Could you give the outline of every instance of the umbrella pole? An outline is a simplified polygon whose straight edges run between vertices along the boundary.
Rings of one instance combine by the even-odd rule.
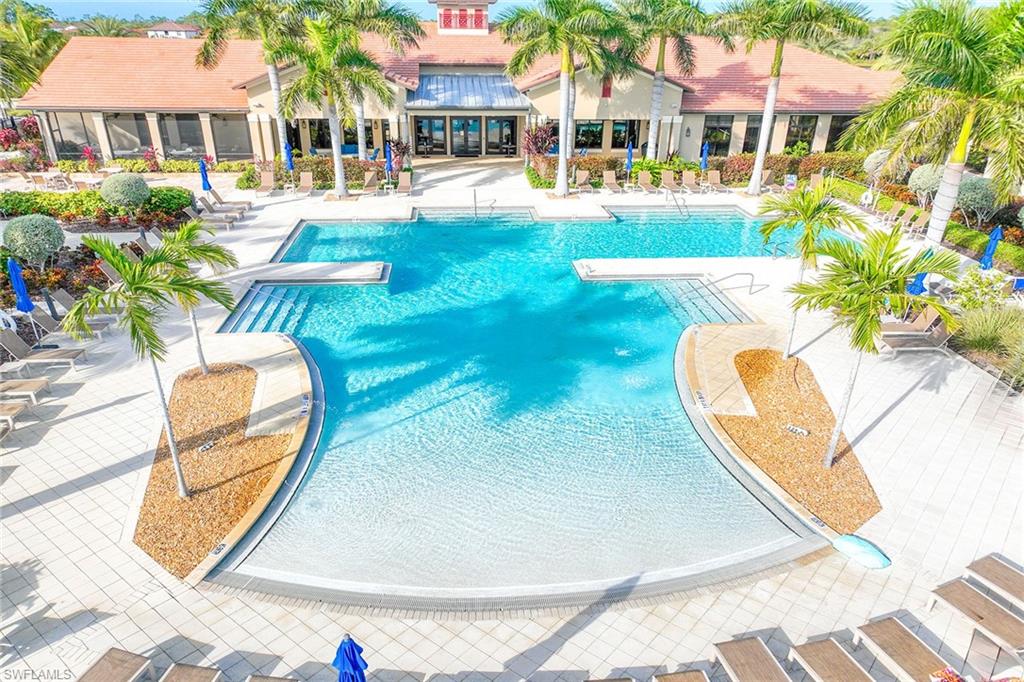
[[[48,287],[42,287],[42,293],[50,315],[55,319],[59,319],[53,302]]]

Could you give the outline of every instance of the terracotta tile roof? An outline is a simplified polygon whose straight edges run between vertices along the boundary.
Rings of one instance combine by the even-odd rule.
[[[164,22],[160,22],[146,28],[145,30],[154,31],[199,31],[201,30],[199,26],[191,24],[183,24],[171,21],[166,21]]]
[[[209,70],[197,68],[194,63],[198,42],[167,38],[119,38],[74,36],[46,69],[38,83],[19,100],[19,106],[37,109],[187,111],[247,110],[248,106],[246,91],[232,86],[265,72],[260,45],[255,41],[230,40],[223,58],[217,68]]]

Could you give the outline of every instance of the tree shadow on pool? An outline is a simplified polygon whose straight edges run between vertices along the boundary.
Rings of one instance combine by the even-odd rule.
[[[371,384],[343,395],[329,395],[327,400],[349,418],[392,407],[419,391],[430,389],[433,404],[481,387],[490,387],[495,402],[490,408],[494,417],[504,419],[559,404],[577,391],[580,379],[586,373],[610,370],[621,372],[666,352],[664,336],[627,338],[618,326],[669,314],[656,296],[626,296],[626,285],[573,285],[560,291],[561,297],[546,303],[518,292],[475,304],[453,304],[389,323],[363,326],[353,335],[354,346],[371,350],[353,356],[332,358],[343,373],[383,377]],[[630,393],[638,397],[661,389],[662,382],[650,381],[647,389],[630,387]],[[670,362],[656,370],[672,373]],[[422,399],[412,400],[422,410]]]

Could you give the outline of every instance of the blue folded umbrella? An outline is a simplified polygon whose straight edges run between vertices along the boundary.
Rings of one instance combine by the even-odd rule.
[[[702,147],[701,155],[700,160],[700,170],[705,172],[708,168],[708,160],[710,147],[709,142],[705,141]]]
[[[625,171],[628,176],[631,172],[633,165],[633,144],[631,140],[627,146],[626,152]]]
[[[980,269],[987,270],[993,268],[993,259],[999,242],[1003,237],[1003,231],[1001,226],[997,226],[989,235],[989,240],[983,255],[980,261]]]
[[[8,257],[7,266],[10,281],[16,297],[16,309],[22,312],[30,313],[35,307],[30,298],[23,276],[20,266],[14,258]]]
[[[926,292],[925,280],[928,273],[918,273],[912,281],[905,287],[908,294],[915,295],[920,295]],[[925,256],[931,256],[933,253],[932,249],[927,249]]]
[[[199,163],[199,171],[201,178],[203,191],[209,192],[213,189],[208,177],[208,171],[205,159],[200,158]]]
[[[385,164],[384,169],[387,177],[390,181],[391,174],[393,173],[393,160],[391,146],[390,144],[385,144],[384,150],[385,154]]]
[[[294,166],[293,151],[290,143],[286,142],[284,146],[284,157],[285,169],[290,172],[294,171]]]
[[[356,643],[350,636],[346,635],[341,642],[332,665],[339,671],[339,682],[366,682],[365,672],[369,667],[361,655],[363,648]]]

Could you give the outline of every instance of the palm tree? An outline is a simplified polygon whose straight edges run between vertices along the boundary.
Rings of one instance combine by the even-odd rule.
[[[80,34],[90,36],[117,37],[128,37],[134,35],[132,28],[124,21],[115,17],[99,16],[94,16],[82,22],[81,28],[79,30]]]
[[[774,234],[780,231],[800,230],[795,246],[801,260],[797,282],[802,282],[806,267],[817,269],[817,251],[819,242],[825,230],[836,231],[843,229],[865,231],[868,227],[863,219],[845,206],[829,197],[834,183],[830,178],[813,189],[805,186],[796,191],[784,194],[767,196],[762,199],[759,214],[773,216],[761,226],[760,231],[766,245]],[[791,355],[797,319],[797,310],[793,308],[788,339],[782,359],[788,359]]]
[[[0,101],[8,108],[11,101],[19,97],[35,82],[39,75],[65,43],[65,36],[51,27],[52,19],[37,7],[20,3],[4,4],[1,11],[3,20],[0,24]]]
[[[865,18],[867,12],[861,5],[843,0],[735,0],[724,8],[721,18],[721,29],[733,35],[741,35],[747,42],[747,52],[751,51],[758,42],[774,41],[774,56],[770,68],[768,85],[754,165],[747,192],[752,195],[760,194],[760,183],[771,130],[774,123],[775,107],[780,81],[785,46],[787,42],[819,43],[832,38],[847,37],[861,37],[867,35],[869,26]]]
[[[317,107],[323,106],[325,99],[331,136],[335,181],[335,193],[340,196],[348,195],[341,156],[341,119],[348,123],[353,120],[355,102],[364,100],[367,94],[374,95],[384,106],[392,106],[394,97],[380,69],[369,54],[360,49],[347,35],[334,29],[331,18],[324,14],[317,17],[304,19],[304,40],[288,39],[282,41],[275,53],[280,58],[298,63],[304,70],[288,87],[282,96],[282,111],[290,117],[300,103],[309,103]]]
[[[917,1],[894,20],[893,29],[884,42],[884,56],[902,72],[907,83],[853,122],[842,142],[860,147],[891,147],[890,163],[924,158],[946,166],[933,206],[927,236],[940,242],[955,205],[969,147],[984,148],[989,154],[989,168],[1000,199],[1008,200],[1024,180],[1024,64],[1024,0],[1005,1],[995,9],[975,7],[967,0]]]
[[[276,56],[277,47],[285,40],[299,32],[301,18],[308,8],[299,2],[287,0],[204,0],[201,11],[205,35],[196,57],[196,65],[205,68],[214,68],[221,60],[231,37],[257,40],[261,43],[274,105],[274,112],[279,140],[282,150],[287,139],[286,119],[281,107],[282,92]]]
[[[203,234],[212,232],[199,220],[191,220],[181,225],[177,230],[165,233],[161,245],[179,260],[187,264],[192,263],[210,266],[214,270],[238,266],[238,261],[233,252],[221,245],[211,242],[200,241]],[[205,375],[209,372],[202,346],[195,310],[198,298],[176,296],[180,307],[187,312],[190,320],[200,368]]]
[[[639,63],[643,63],[653,43],[657,45],[657,56],[653,79],[646,158],[656,160],[665,81],[666,57],[671,41],[672,55],[678,69],[685,74],[692,74],[694,67],[694,47],[688,36],[693,34],[712,35],[729,50],[733,49],[732,39],[728,34],[718,31],[713,17],[705,13],[697,0],[619,0],[618,7],[620,13],[627,17],[639,49],[632,57]]]
[[[355,2],[344,0],[327,0],[322,9],[333,25],[335,30],[342,32],[352,40],[354,47],[361,47],[360,38],[361,33],[373,34],[382,39],[389,50],[398,54],[403,54],[406,48],[417,46],[417,39],[425,35],[416,13],[406,7],[396,4],[385,4],[384,0],[362,0]],[[365,126],[363,100],[355,97],[353,104],[357,136],[358,158],[365,161],[367,148],[365,136]]]
[[[936,297],[907,293],[907,284],[917,273],[928,272],[953,280],[958,276],[959,258],[954,252],[944,251],[933,254],[931,250],[920,251],[911,258],[905,258],[906,250],[900,249],[901,231],[898,226],[888,232],[879,230],[869,232],[862,244],[847,240],[825,239],[818,245],[818,253],[831,259],[825,266],[817,281],[798,283],[789,289],[797,295],[793,305],[797,309],[820,310],[834,310],[839,322],[850,331],[850,346],[857,353],[824,460],[824,467],[829,468],[833,462],[863,356],[877,353],[877,343],[881,337],[881,315],[889,310],[900,317],[928,306],[934,308],[944,323],[952,329],[954,321],[949,309]]]
[[[202,296],[229,308],[232,303],[232,295],[224,284],[203,279],[191,274],[179,256],[162,246],[144,255],[136,262],[129,260],[110,239],[85,235],[81,241],[117,272],[121,280],[106,290],[91,287],[83,297],[73,305],[62,322],[63,329],[75,338],[85,338],[93,332],[86,322],[88,316],[100,313],[117,315],[117,326],[126,330],[137,357],[150,361],[162,413],[179,495],[184,499],[189,493],[180,461],[168,406],[161,382],[158,364],[166,356],[166,346],[157,329],[164,309],[176,299],[196,305]]]
[[[575,142],[570,136],[570,118],[572,114],[571,91],[575,78],[577,57],[594,73],[604,73],[609,41],[622,34],[622,25],[605,6],[596,0],[539,0],[536,6],[518,6],[505,11],[499,18],[498,27],[506,43],[515,43],[519,46],[510,59],[506,70],[513,77],[525,75],[544,54],[560,56],[559,158],[554,193],[560,196],[568,195],[568,161],[569,147]]]

